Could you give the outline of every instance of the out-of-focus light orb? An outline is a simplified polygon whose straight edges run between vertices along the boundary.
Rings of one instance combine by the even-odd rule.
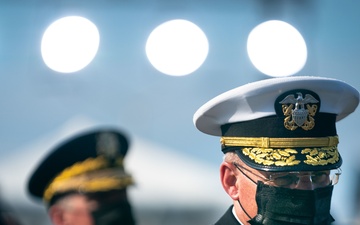
[[[303,68],[307,59],[307,49],[305,41],[299,31],[291,25],[285,22],[277,20],[271,20],[260,24],[253,29],[248,36],[247,49],[250,60],[257,69],[268,76],[277,77],[289,76],[295,74]]]
[[[146,45],[146,53],[149,61],[157,70],[167,75],[180,76],[188,75],[198,69],[204,62],[208,54],[209,46],[207,38],[204,32],[195,24],[186,20],[177,19],[165,22],[154,29],[148,37]]]
[[[44,33],[41,44],[41,51],[44,62],[50,68],[55,71],[63,73],[70,73],[78,71],[87,66],[94,58],[98,50],[100,39],[99,33],[97,27],[92,22],[85,18],[77,16],[71,16],[67,17],[64,17],[56,21],[49,26]]]

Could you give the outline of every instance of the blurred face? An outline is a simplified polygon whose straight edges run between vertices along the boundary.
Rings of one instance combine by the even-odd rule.
[[[96,203],[92,202],[84,195],[77,194],[73,194],[63,198],[49,209],[49,214],[52,221],[55,225],[94,225],[94,221],[92,217],[91,212],[96,209],[97,206]]]
[[[50,207],[49,211],[49,215],[52,221],[56,225],[96,225],[100,220],[100,224],[110,224],[116,221],[125,221],[124,216],[131,217],[131,211],[129,212],[129,208],[123,207],[126,199],[126,191],[112,191],[108,192],[89,194],[77,194],[77,193],[68,195],[59,200],[57,203]],[[108,218],[108,212],[118,215],[123,214],[122,217],[116,216],[111,221],[107,220],[103,220],[104,216]],[[131,224],[129,223],[122,223],[117,222],[116,224]]]

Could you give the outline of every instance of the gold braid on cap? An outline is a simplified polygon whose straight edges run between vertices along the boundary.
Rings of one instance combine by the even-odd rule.
[[[105,191],[115,189],[121,189],[134,183],[130,175],[124,173],[122,166],[123,166],[123,158],[117,158],[115,164],[115,168],[109,168],[110,163],[103,156],[99,156],[95,158],[89,158],[84,161],[76,163],[73,165],[63,170],[60,174],[55,177],[47,187],[44,192],[43,197],[44,201],[49,202],[52,197],[57,193],[65,193],[63,192],[74,190],[85,193],[88,192]]]
[[[222,137],[220,141],[223,147],[242,147],[242,153],[247,156],[252,160],[259,164],[265,165],[284,166],[294,166],[302,163],[296,157],[299,153],[295,148],[303,148],[300,153],[305,156],[307,159],[302,161],[307,165],[320,166],[330,164],[334,164],[339,161],[339,155],[337,147],[339,141],[338,136],[328,136],[330,137],[314,138],[276,138],[260,137],[256,138],[248,137]]]
[[[248,137],[222,137],[220,141],[223,146],[228,147],[232,146],[253,147],[275,148],[279,148],[312,147],[325,147],[336,146],[339,142],[338,136],[328,136],[330,137],[314,138],[278,138],[260,137],[256,138]]]

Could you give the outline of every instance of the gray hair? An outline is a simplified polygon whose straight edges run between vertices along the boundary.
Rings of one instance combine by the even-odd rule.
[[[232,163],[235,162],[240,163],[241,161],[237,154],[234,152],[228,152],[224,154],[223,159],[224,162]]]

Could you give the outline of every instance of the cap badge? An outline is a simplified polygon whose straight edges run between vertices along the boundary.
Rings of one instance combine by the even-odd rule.
[[[106,158],[110,159],[114,159],[117,155],[118,153],[119,143],[116,135],[112,133],[106,132],[108,133],[102,133],[97,136],[97,153],[100,155],[104,155]]]
[[[292,131],[300,127],[304,130],[309,130],[313,129],[315,125],[315,121],[314,117],[316,114],[318,109],[318,105],[319,101],[313,95],[308,93],[303,98],[303,92],[298,91],[294,94],[290,94],[283,98],[278,104],[281,104],[283,115],[285,116],[284,123],[285,128]]]

